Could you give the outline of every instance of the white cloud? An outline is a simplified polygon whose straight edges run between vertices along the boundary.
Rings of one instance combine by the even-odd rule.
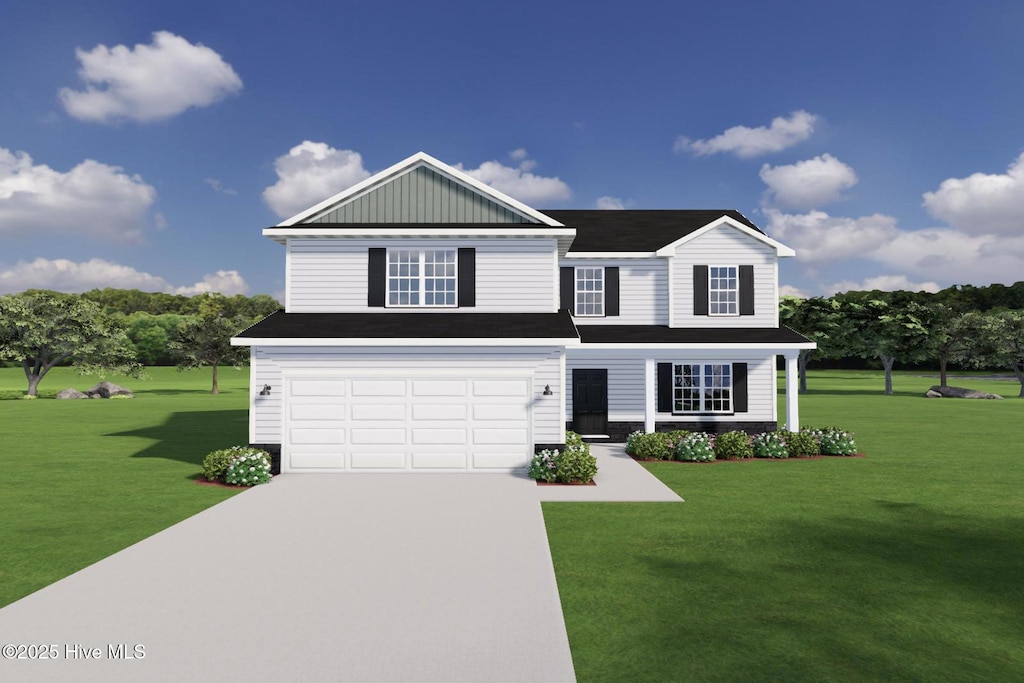
[[[325,143],[306,140],[275,160],[274,165],[279,181],[264,190],[263,199],[273,211],[283,218],[287,218],[316,204],[354,185],[370,176],[369,172],[364,168],[361,155],[356,151],[335,149]]]
[[[142,122],[170,118],[192,107],[204,107],[241,90],[242,81],[230,65],[215,51],[201,44],[193,44],[181,37],[166,31],[153,33],[153,42],[148,45],[138,44],[133,48],[118,44],[111,49],[102,44],[88,51],[76,48],[76,55],[81,65],[78,73],[85,86],[84,92],[62,87],[58,96],[68,114],[78,119],[103,123],[128,119]]]
[[[81,292],[96,288],[110,287],[181,294],[189,296],[200,293],[214,291],[229,295],[248,293],[249,287],[240,274],[233,270],[221,270],[192,285],[175,287],[162,277],[139,271],[131,267],[96,258],[82,262],[76,262],[65,259],[53,259],[36,258],[33,262],[20,261],[11,267],[0,270],[0,293],[13,293],[32,288],[49,289],[67,292]]]
[[[596,204],[596,208],[603,210],[622,210],[626,207],[620,198],[609,196],[602,196],[597,199]]]
[[[759,176],[768,187],[770,203],[776,206],[793,209],[805,209],[818,208],[839,199],[843,190],[848,189],[858,182],[857,175],[852,168],[828,153],[790,165],[771,166],[767,163],[762,166]]]
[[[513,155],[523,152],[522,156],[512,158],[519,162],[517,167],[508,167],[496,160],[484,162],[477,169],[465,169],[461,163],[454,166],[472,177],[526,204],[535,206],[543,203],[567,200],[573,195],[568,185],[557,177],[547,177],[536,175],[531,172],[536,166],[536,162],[525,157],[525,150],[514,150]]]
[[[68,234],[120,241],[139,242],[148,211],[156,199],[156,190],[137,175],[128,175],[120,168],[87,159],[64,174],[42,164],[36,165],[28,154],[0,148],[0,236],[39,234]]]
[[[844,280],[825,286],[825,294],[829,296],[837,293],[849,291],[870,291],[874,290],[889,291],[903,290],[916,292],[918,291],[937,292],[942,288],[935,282],[912,282],[904,275],[880,275],[857,281]]]
[[[767,233],[795,250],[797,260],[815,264],[861,256],[874,252],[881,245],[895,238],[899,233],[896,219],[890,216],[879,214],[858,218],[834,217],[822,211],[812,211],[806,214],[787,214],[775,209],[766,209],[765,212],[769,219]]]
[[[993,233],[1013,235],[1024,233],[1024,152],[1008,168],[1006,174],[991,174],[975,173],[965,178],[950,178],[942,182],[937,190],[923,194],[923,205],[932,216],[947,222],[955,228],[974,234],[988,234]]]
[[[237,195],[237,191],[223,186],[222,182],[218,179],[211,178],[207,178],[203,181],[216,192],[228,195]]]
[[[805,299],[811,296],[803,290],[793,286],[784,284],[779,286],[779,296],[790,296]]]
[[[754,128],[743,126],[735,126],[708,140],[692,140],[684,136],[677,138],[673,149],[678,152],[690,152],[697,156],[703,156],[721,153],[731,153],[740,158],[750,158],[781,151],[809,138],[813,133],[818,117],[802,110],[791,112],[790,118],[778,117],[774,118],[768,127],[761,126]]]
[[[526,159],[528,155],[527,151],[523,148],[517,148],[509,153],[510,158],[515,161],[520,162]]]

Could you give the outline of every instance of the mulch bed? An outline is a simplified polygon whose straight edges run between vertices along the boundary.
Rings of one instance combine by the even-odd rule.
[[[647,459],[640,459],[630,455],[629,457],[638,462],[662,462],[682,464],[706,465],[720,463],[741,462],[764,461],[772,461],[776,462],[793,461],[819,460],[826,459],[842,459],[863,458],[867,456],[863,453],[858,453],[847,456],[833,455],[796,456],[785,458],[751,458],[719,459],[707,462],[669,460]]]
[[[580,482],[573,482],[568,484],[556,482],[544,482],[537,479],[536,484],[539,486],[596,486],[595,480],[585,484]]]

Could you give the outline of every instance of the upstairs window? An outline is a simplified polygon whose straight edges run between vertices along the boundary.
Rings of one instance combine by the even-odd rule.
[[[454,307],[458,304],[456,298],[457,286],[457,251],[453,249],[439,250],[392,250],[388,249],[388,277],[387,282],[388,306]]]
[[[708,268],[709,274],[709,285],[708,289],[709,297],[709,315],[715,316],[738,315],[739,287],[738,266],[711,266]]]
[[[605,294],[604,267],[577,267],[575,271],[576,289],[574,315],[579,316],[605,316]]]
[[[673,369],[673,396],[672,413],[732,413],[732,364],[674,364]]]

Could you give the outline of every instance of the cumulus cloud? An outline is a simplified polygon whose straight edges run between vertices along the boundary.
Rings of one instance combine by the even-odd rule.
[[[596,208],[603,210],[622,210],[626,207],[620,198],[609,196],[602,196],[597,199],[596,204]]]
[[[151,121],[172,117],[191,107],[205,107],[241,90],[242,81],[230,65],[215,51],[201,44],[193,44],[181,37],[166,31],[153,33],[153,42],[147,45],[138,44],[133,48],[118,44],[111,49],[102,44],[88,51],[76,48],[76,55],[81,65],[78,72],[86,90],[62,88],[58,96],[68,114],[82,120],[105,123],[122,120]]]
[[[279,181],[263,191],[263,199],[278,216],[287,218],[328,198],[369,177],[370,173],[364,168],[361,155],[356,151],[336,149],[322,142],[314,142],[306,140],[275,160],[274,165]]]
[[[189,296],[206,292],[219,292],[226,295],[248,294],[249,286],[238,272],[233,270],[221,270],[213,274],[204,276],[203,280],[192,285],[176,287],[163,278],[123,265],[97,258],[82,262],[76,262],[65,259],[50,259],[38,258],[30,262],[20,261],[11,267],[0,269],[0,293],[11,293],[33,288],[49,289],[67,292],[82,292],[95,288],[109,287],[164,292]]]
[[[768,127],[762,126],[754,128],[743,126],[735,126],[708,140],[701,139],[693,140],[684,136],[677,137],[674,147],[675,152],[688,152],[698,156],[704,156],[721,153],[730,153],[740,158],[750,158],[781,151],[809,138],[813,133],[818,117],[802,110],[791,112],[790,118],[780,117],[774,118]]]
[[[0,236],[47,234],[70,234],[110,240],[136,242],[140,240],[148,211],[157,198],[156,190],[137,175],[128,175],[120,168],[87,159],[64,174],[42,164],[35,164],[29,154],[0,148]]]
[[[805,214],[788,214],[775,209],[766,209],[765,213],[769,217],[768,233],[796,251],[796,260],[816,264],[861,256],[874,252],[881,245],[894,239],[899,234],[896,218],[878,213],[860,218],[834,217],[823,211],[816,210]]]
[[[505,166],[497,160],[484,162],[477,169],[467,169],[461,163],[454,166],[470,176],[528,205],[534,205],[571,199],[572,193],[568,185],[557,177],[546,177],[533,174],[532,170],[536,167],[536,161],[527,158],[526,150],[520,148],[509,154],[512,160],[518,162],[514,167]]]
[[[830,296],[837,293],[849,291],[870,291],[874,290],[889,291],[903,290],[908,291],[915,291],[937,292],[942,288],[935,282],[912,282],[904,275],[881,275],[873,277],[869,277],[860,281],[844,280],[825,286],[826,295]]]
[[[768,201],[775,206],[792,209],[805,209],[818,208],[839,199],[843,191],[852,187],[858,182],[857,175],[852,168],[828,153],[789,165],[781,165],[773,167],[766,163],[760,169],[760,177],[768,187]]]
[[[936,191],[923,194],[923,206],[935,218],[945,221],[955,228],[974,234],[990,234],[1018,235],[1024,232],[1024,152],[1008,168],[1006,174],[993,174],[975,173],[965,178],[950,178],[942,182]]]
[[[811,296],[803,290],[791,285],[784,284],[779,286],[779,296],[790,296],[805,299]]]

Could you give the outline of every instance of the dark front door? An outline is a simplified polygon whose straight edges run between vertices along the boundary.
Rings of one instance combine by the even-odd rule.
[[[608,382],[606,369],[573,369],[572,374],[573,398],[573,430],[579,434],[602,435],[607,433],[608,406],[607,393]]]

